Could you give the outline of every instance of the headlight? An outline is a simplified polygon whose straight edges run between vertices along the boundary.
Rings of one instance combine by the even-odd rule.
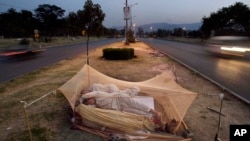
[[[250,49],[246,48],[236,47],[222,47],[219,49],[227,51],[242,52],[250,51]]]

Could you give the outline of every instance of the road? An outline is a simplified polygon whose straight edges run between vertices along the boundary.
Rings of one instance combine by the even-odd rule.
[[[198,45],[176,42],[171,41],[159,40],[150,38],[141,40],[145,42],[168,55],[188,67],[197,72],[208,79],[220,86],[224,89],[230,92],[239,98],[243,100],[249,104],[250,102],[250,60],[239,58],[222,58],[213,56],[204,50],[204,45]]]
[[[214,57],[209,54],[204,50],[204,46],[200,45],[189,44],[169,41],[160,40],[152,39],[143,39],[143,41],[161,51],[197,72],[208,79],[220,86],[224,89],[227,90],[236,96],[250,104],[250,101],[250,65],[249,60],[237,59],[229,59]],[[76,43],[78,44],[67,45],[49,48],[39,56],[33,58],[16,61],[12,61],[0,60],[0,82],[11,80],[19,76],[41,68],[55,63],[62,60],[73,57],[79,54],[86,52],[86,43]],[[106,40],[97,41],[89,43],[89,49],[93,49],[101,46],[107,44],[117,41],[119,39],[108,39]]]
[[[48,48],[42,53],[37,56],[30,58],[16,59],[12,58],[12,59],[1,58],[0,61],[0,82],[8,81],[13,79],[19,76],[44,67],[58,62],[59,61],[66,59],[71,58],[79,54],[86,52],[86,43],[76,43],[76,44],[57,46],[59,47],[54,47]],[[112,43],[119,40],[115,39],[104,39],[106,40],[94,41],[89,43],[89,49],[93,49],[99,47],[103,45]],[[84,59],[83,57],[83,61],[85,61]]]

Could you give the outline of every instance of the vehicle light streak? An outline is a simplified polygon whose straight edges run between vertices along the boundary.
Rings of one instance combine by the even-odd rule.
[[[222,47],[219,49],[229,51],[239,52],[243,52],[250,51],[250,49],[248,48],[234,47]]]
[[[18,52],[11,52],[1,53],[0,56],[9,56],[21,54],[27,53],[27,51],[22,51]]]

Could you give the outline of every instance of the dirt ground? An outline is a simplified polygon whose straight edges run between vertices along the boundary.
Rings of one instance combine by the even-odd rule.
[[[23,110],[23,104],[19,101],[25,101],[28,103],[35,102],[27,107],[27,111],[29,119],[29,124],[32,131],[33,140],[72,141],[86,141],[101,140],[99,137],[88,133],[70,129],[70,125],[65,114],[65,108],[68,104],[65,98],[59,94],[51,94],[49,93],[55,90],[76,74],[85,63],[86,55],[84,54],[68,59],[36,71],[30,73],[8,82],[1,83],[0,86],[1,101],[0,106],[0,135],[2,141],[17,140],[22,141],[29,140],[29,133],[27,129],[25,117]],[[246,104],[200,76],[196,73],[190,70],[171,59],[152,49],[142,42],[138,42],[128,47],[134,47],[136,58],[128,61],[110,61],[102,59],[102,48],[109,47],[124,47],[123,43],[119,42],[105,46],[95,50],[90,51],[89,55],[90,61],[90,65],[97,70],[107,75],[118,79],[130,81],[142,81],[151,78],[165,70],[172,70],[175,72],[178,84],[187,89],[198,93],[199,94],[192,104],[184,119],[188,126],[190,131],[194,134],[193,141],[205,141],[214,140],[218,127],[219,114],[208,109],[207,106],[219,112],[220,104],[218,94],[224,93],[224,97],[222,109],[221,123],[219,136],[222,141],[229,141],[229,126],[233,124],[250,124],[250,106]],[[49,94],[49,95],[37,102],[33,100],[45,95],[43,94]]]

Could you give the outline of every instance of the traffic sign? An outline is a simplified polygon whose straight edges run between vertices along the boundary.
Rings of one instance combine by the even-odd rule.
[[[35,38],[39,38],[39,34],[37,33],[35,33]]]
[[[85,36],[86,32],[85,30],[82,30],[82,35]]]

